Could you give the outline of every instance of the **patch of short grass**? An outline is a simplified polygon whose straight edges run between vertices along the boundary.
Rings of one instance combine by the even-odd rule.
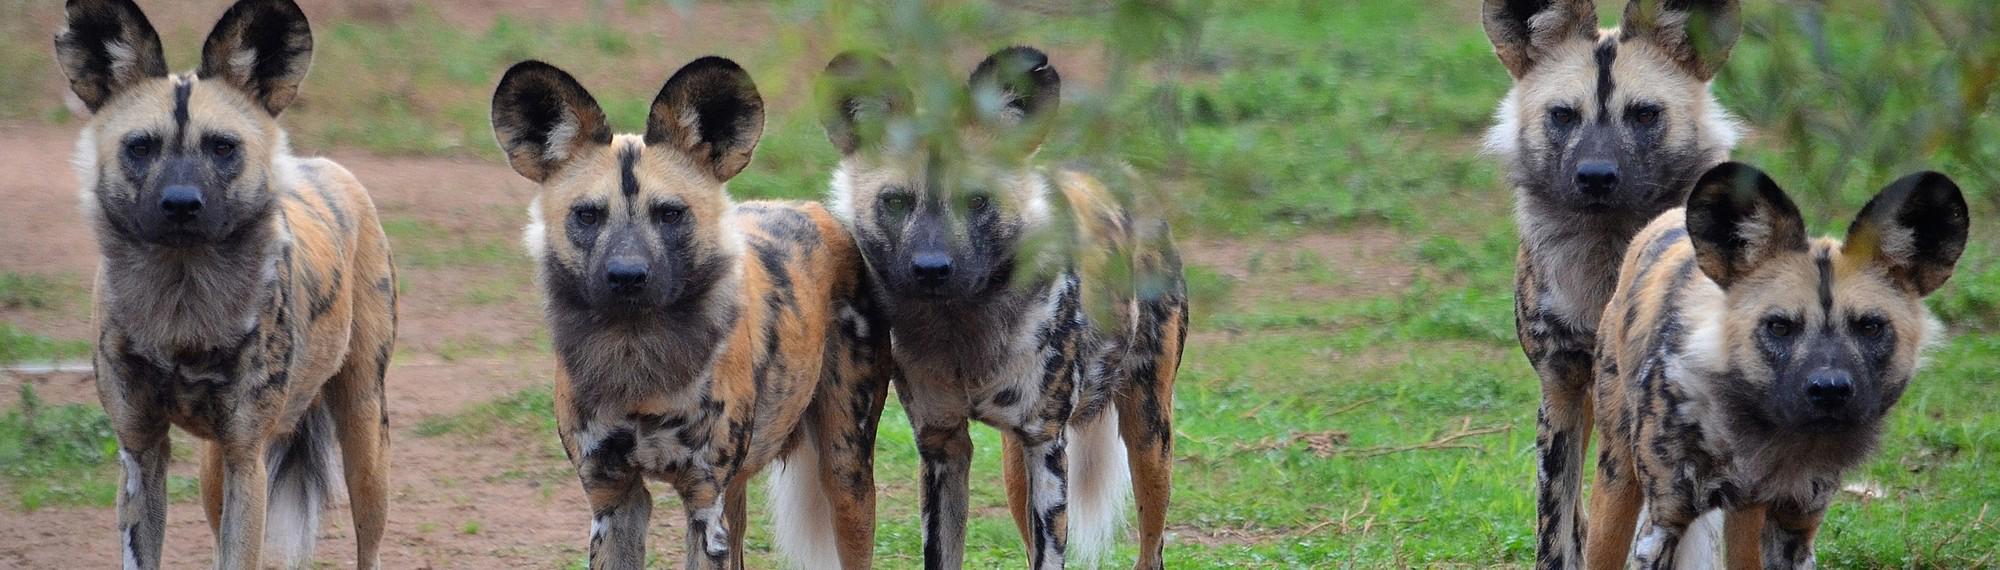
[[[9,272],[0,272],[0,309],[22,309],[37,310],[66,308],[79,299],[86,297],[87,293],[66,280],[44,275]]]
[[[32,361],[37,362],[62,361],[89,357],[91,345],[88,341],[75,340],[53,339],[23,330],[10,323],[0,323],[0,364],[7,364]]]
[[[115,503],[118,487],[117,444],[108,419],[96,406],[80,404],[51,405],[41,399],[30,385],[24,384],[19,387],[19,402],[0,416],[0,476],[19,509],[31,512],[46,507],[69,506],[110,506]],[[197,488],[194,479],[171,475],[166,485],[170,498],[177,501],[192,497]]]
[[[476,268],[526,266],[526,257],[517,243],[510,239],[478,236],[465,232],[452,230],[434,222],[399,216],[387,216],[382,221],[384,232],[390,238],[398,266],[416,268],[472,267]]]
[[[449,434],[475,436],[489,434],[504,430],[555,435],[553,390],[547,386],[535,386],[448,414],[429,417],[419,422],[414,432],[421,437],[435,437]]]

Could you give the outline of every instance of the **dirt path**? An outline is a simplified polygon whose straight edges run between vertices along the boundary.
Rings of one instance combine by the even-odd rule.
[[[496,162],[459,159],[405,159],[338,151],[326,154],[349,168],[368,186],[385,221],[392,224],[403,296],[397,360],[389,375],[394,493],[384,563],[388,568],[555,568],[580,559],[586,526],[580,492],[565,475],[569,467],[532,434],[416,436],[419,423],[547,381],[550,371],[529,264],[515,243],[533,187]],[[88,282],[98,258],[77,207],[75,177],[66,166],[75,138],[75,125],[0,124],[0,171],[35,175],[0,176],[0,270],[54,283],[59,302],[40,308],[0,308],[0,321],[34,334],[61,339],[88,339]],[[1394,236],[1373,229],[1335,236],[1312,235],[1278,244],[1258,240],[1203,238],[1183,240],[1187,259],[1239,282],[1240,296],[1287,295],[1315,298],[1380,294],[1406,287],[1411,276],[1382,251],[1398,247]],[[0,568],[111,567],[118,563],[111,508],[46,508],[26,514],[11,502],[0,506]],[[170,508],[166,559],[171,569],[207,566],[214,547],[197,503],[187,500]],[[0,409],[14,408],[20,383],[32,384],[42,399],[57,403],[95,403],[95,389],[85,374],[0,375]],[[1252,259],[1289,260],[1308,253],[1337,276],[1314,283],[1260,282]],[[353,536],[344,504],[327,513],[317,560],[335,567],[352,567]],[[656,516],[651,548],[670,561],[679,549],[678,516]],[[169,469],[176,476],[195,477],[194,453],[185,453]]]

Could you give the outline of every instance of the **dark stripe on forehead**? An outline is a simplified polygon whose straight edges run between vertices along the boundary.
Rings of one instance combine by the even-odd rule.
[[[1617,39],[1613,37],[1607,37],[1601,40],[1595,51],[1595,57],[1598,68],[1597,86],[1596,90],[1598,107],[1598,121],[1602,123],[1610,123],[1609,104],[1611,95],[1615,88],[1615,83],[1612,76],[1612,69],[1617,53]]]
[[[1818,271],[1818,291],[1820,303],[1823,310],[1829,317],[1832,313],[1833,302],[1832,293],[1832,270],[1829,250],[1823,250],[1817,253],[1815,260]]]
[[[189,102],[193,81],[183,78],[176,81],[174,85],[174,104],[173,115],[176,125],[171,142],[172,146],[179,146],[182,137],[190,120],[189,115]]]
[[[639,149],[637,145],[627,145],[620,149],[619,156],[622,194],[628,198],[637,195],[639,191],[639,183],[636,177],[635,166],[639,156]]]

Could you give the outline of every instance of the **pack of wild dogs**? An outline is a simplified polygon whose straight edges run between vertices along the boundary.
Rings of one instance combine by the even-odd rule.
[[[676,492],[684,509],[686,567],[743,567],[747,485],[767,470],[777,548],[799,568],[871,568],[875,542],[874,436],[892,384],[914,430],[921,464],[922,561],[931,569],[963,566],[973,420],[1003,433],[1005,492],[1031,568],[1095,562],[1119,533],[1127,499],[1136,503],[1137,568],[1162,568],[1173,458],[1173,386],[1187,334],[1188,304],[1178,256],[1164,221],[1135,212],[1130,192],[1083,171],[1045,166],[1034,150],[1058,122],[1061,78],[1047,54],[1010,46],[976,64],[953,105],[921,105],[890,60],[858,51],[833,57],[817,88],[827,140],[840,152],[827,202],[733,201],[726,184],[750,165],[765,122],[765,103],[749,73],[728,58],[701,57],[678,69],[653,99],[642,134],[620,134],[581,82],[551,64],[526,60],[505,71],[492,97],[491,123],[508,165],[538,186],[524,234],[554,345],[557,432],[586,494],[592,568],[643,568],[653,479]],[[1519,337],[1545,394],[1536,423],[1538,568],[1812,567],[1812,541],[1845,471],[1867,457],[1938,328],[1921,301],[1947,281],[1968,237],[1968,207],[1951,179],[1930,171],[1893,181],[1858,213],[1843,240],[1809,238],[1798,208],[1763,171],[1726,160],[1740,129],[1709,93],[1740,30],[1737,1],[1631,1],[1619,29],[1600,29],[1590,0],[1485,0],[1484,27],[1513,82],[1486,145],[1511,168],[1521,239],[1515,295]],[[256,568],[270,560],[309,565],[323,503],[344,480],[361,568],[377,568],[388,508],[388,430],[384,379],[396,331],[396,279],[387,242],[366,189],[334,161],[292,156],[276,117],[295,100],[312,59],[312,29],[291,0],[239,0],[220,17],[193,72],[169,73],[158,34],[131,0],[70,0],[54,46],[73,93],[92,111],[75,147],[82,208],[103,253],[95,287],[96,381],[119,446],[118,543],[125,568],[161,566],[170,424],[202,439],[200,490],[221,568]],[[1587,519],[1581,475],[1593,426],[1602,436]],[[914,137],[918,120],[951,127]]]

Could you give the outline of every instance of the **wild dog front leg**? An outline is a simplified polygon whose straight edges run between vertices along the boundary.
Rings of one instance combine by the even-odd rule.
[[[1057,430],[1054,436],[1035,440],[1023,438],[1026,465],[1028,505],[1028,527],[1033,539],[1031,545],[1031,569],[1060,569],[1064,567],[1067,541],[1067,476],[1066,440],[1061,430]]]
[[[265,457],[267,442],[250,438],[221,441],[221,470],[222,474],[220,531],[217,536],[216,569],[254,570],[261,567],[261,549],[263,545],[269,477]]]
[[[687,515],[686,554],[686,569],[726,568],[730,555],[730,531],[725,519],[724,488],[712,471],[690,473],[683,477],[677,486]]]
[[[167,464],[171,454],[171,448],[165,424],[155,426],[139,427],[118,430],[119,456],[122,480],[117,497],[119,538],[124,569],[159,569],[164,536],[168,498],[165,487]]]
[[[614,428],[581,426],[574,430],[561,425],[566,450],[573,459],[592,514],[588,547],[590,566],[593,570],[643,568],[645,561],[645,542],[652,504],[651,497],[640,472],[629,460],[636,441],[631,430],[622,426]],[[559,391],[558,410],[567,403]],[[567,423],[568,418],[559,412],[559,424]]]
[[[921,463],[922,494],[921,507],[924,542],[924,565],[926,569],[954,569],[963,567],[964,534],[967,514],[969,468],[973,451],[967,423],[962,419],[955,423],[943,425],[917,425],[917,442]]]
[[[1647,480],[1646,516],[1641,519],[1632,548],[1631,568],[1639,570],[1670,570],[1676,567],[1675,556],[1680,542],[1700,511],[1694,503],[1695,497],[1675,492],[1665,481]]]
[[[645,561],[645,539],[652,504],[650,494],[642,480],[636,476],[621,478],[594,478],[585,474],[583,486],[592,511],[588,553],[592,570],[643,568]]]
[[[1770,505],[1761,536],[1763,568],[1773,570],[1811,570],[1816,564],[1813,548],[1813,541],[1824,518],[1826,508],[1830,502],[1830,495],[1826,497],[1817,497],[1805,504],[1789,501],[1782,501]],[[1833,488],[1831,483],[1816,483],[1815,487]]]
[[[1568,327],[1537,305],[1538,295],[1519,294],[1536,288],[1533,278],[1524,275],[1517,285],[1517,333],[1526,354],[1541,380],[1542,398],[1537,417],[1537,567],[1544,570],[1576,568],[1585,539],[1582,523],[1581,483],[1592,420],[1590,389],[1593,376],[1590,333]]]

